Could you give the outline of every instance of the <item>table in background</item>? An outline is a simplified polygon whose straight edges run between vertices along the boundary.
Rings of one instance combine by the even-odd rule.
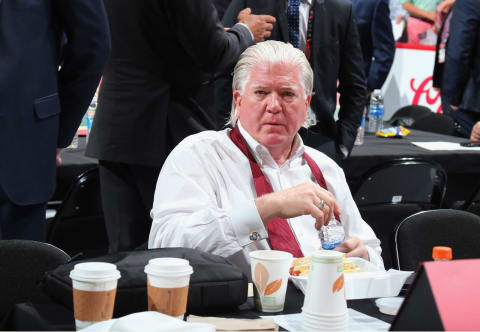
[[[350,157],[346,159],[342,165],[349,185],[352,190],[354,189],[361,179],[363,174],[371,168],[385,162],[396,158],[409,157],[429,159],[438,163],[444,168],[448,175],[447,186],[447,190],[445,200],[446,206],[450,206],[454,201],[464,200],[469,196],[480,181],[480,151],[430,151],[419,147],[412,144],[412,142],[433,142],[440,141],[457,143],[466,141],[466,139],[462,138],[415,130],[411,130],[411,132],[408,136],[401,138],[384,138],[371,135],[365,135],[364,145],[355,146]]]

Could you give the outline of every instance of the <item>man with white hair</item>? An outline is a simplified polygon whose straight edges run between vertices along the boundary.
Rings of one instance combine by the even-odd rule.
[[[174,149],[165,162],[158,180],[151,214],[153,221],[149,239],[149,247],[190,247],[227,257],[247,272],[248,252],[260,249],[273,249],[291,252],[295,257],[308,256],[321,246],[317,231],[335,215],[344,227],[346,238],[336,249],[350,256],[362,257],[383,268],[380,243],[372,230],[362,219],[352,197],[341,168],[323,153],[304,145],[297,132],[306,120],[308,107],[312,96],[313,72],[304,54],[290,45],[276,41],[268,41],[248,48],[241,56],[235,68],[233,82],[233,101],[231,121],[234,128],[217,132],[209,131],[187,137]]]

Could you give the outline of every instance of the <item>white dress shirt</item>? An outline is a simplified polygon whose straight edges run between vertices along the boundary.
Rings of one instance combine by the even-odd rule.
[[[313,0],[302,0],[299,7],[299,36],[300,48],[305,54],[306,48],[306,40],[308,28],[308,23],[309,15]]]
[[[233,262],[241,260],[249,263],[248,252],[260,249],[270,249],[266,239],[268,235],[254,202],[257,197],[252,174],[248,159],[230,139],[229,129],[219,132],[207,131],[187,137],[171,153],[163,166],[158,179],[151,216],[153,221],[149,239],[149,248],[170,247],[184,247],[195,248],[225,257],[236,257]],[[358,236],[367,247],[371,262],[382,268],[380,241],[376,237],[372,229],[363,221],[352,197],[342,169],[333,161],[322,153],[304,145],[299,135],[296,136],[290,157],[282,166],[278,166],[266,148],[254,140],[242,127],[238,121],[239,129],[259,166],[271,185],[274,192],[310,181],[317,182],[303,156],[304,150],[314,160],[322,171],[328,189],[335,197],[341,209],[341,220],[346,236]],[[314,250],[321,248],[318,232],[314,226],[315,220],[311,215],[287,219],[296,236],[303,254],[309,257]],[[254,232],[259,233],[262,239],[255,241],[249,236]]]

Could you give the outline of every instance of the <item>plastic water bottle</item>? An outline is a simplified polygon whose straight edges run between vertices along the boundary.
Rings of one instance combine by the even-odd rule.
[[[344,241],[345,237],[345,233],[342,225],[334,218],[333,216],[328,225],[324,225],[319,231],[319,236],[321,243],[322,249],[328,250],[332,250]]]
[[[94,97],[87,111],[87,128],[86,139],[88,143],[88,141],[89,135],[91,131],[92,125],[94,118],[97,106],[97,101],[96,97]]]
[[[366,113],[366,107],[364,107],[361,123],[358,129],[357,130],[357,134],[356,139],[354,143],[354,145],[362,145],[364,142],[365,125]]]
[[[375,89],[371,95],[370,104],[369,119],[367,127],[367,133],[375,133],[383,128],[383,122],[384,110],[383,97],[380,89]]]

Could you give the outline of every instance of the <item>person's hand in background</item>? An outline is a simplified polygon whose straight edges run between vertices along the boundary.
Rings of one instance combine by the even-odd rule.
[[[472,142],[479,142],[480,144],[480,120],[478,123],[477,121],[473,127],[470,138],[471,143]]]
[[[256,43],[264,41],[266,38],[270,37],[273,25],[276,21],[275,17],[268,15],[259,15],[251,14],[251,8],[245,8],[238,14],[237,21],[240,23],[246,24],[254,36],[254,42]]]

